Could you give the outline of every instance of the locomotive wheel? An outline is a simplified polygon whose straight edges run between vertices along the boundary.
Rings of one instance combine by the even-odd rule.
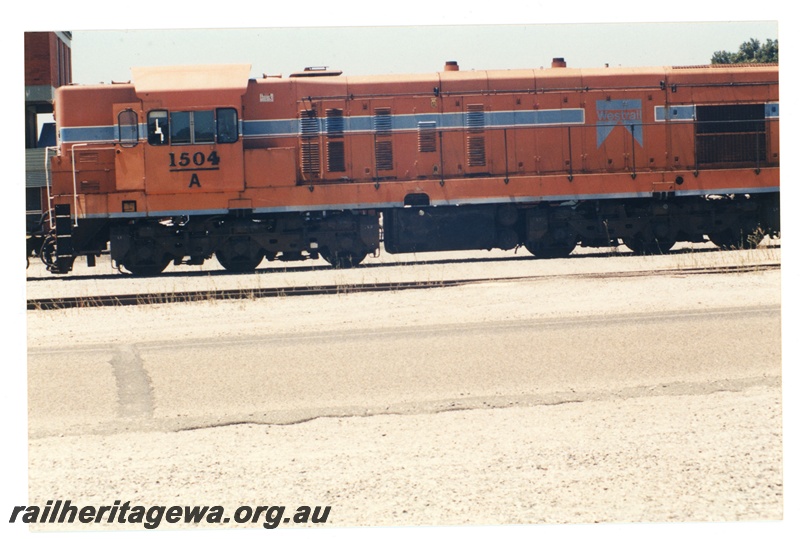
[[[717,246],[722,249],[738,250],[739,249],[753,249],[757,247],[763,239],[765,235],[759,226],[751,226],[747,227],[743,227],[736,231],[731,227],[720,232],[708,234],[709,240]]]
[[[676,243],[677,232],[671,225],[670,221],[662,218],[660,219],[654,219],[633,235],[621,238],[624,245],[633,251],[636,255],[654,255],[667,253]]]
[[[160,274],[169,265],[169,260],[159,248],[151,243],[140,243],[132,250],[127,254],[120,264],[132,274],[138,276],[154,276]]]
[[[624,245],[633,251],[636,255],[648,255],[665,254],[675,245],[676,241],[671,239],[664,239],[660,240],[654,237],[646,237],[639,235],[632,237],[622,238]]]
[[[320,251],[322,258],[335,268],[348,269],[359,265],[366,257],[368,253],[364,252],[358,253],[347,251],[342,251],[332,252],[328,250]]]
[[[536,258],[549,259],[567,257],[573,251],[577,244],[575,237],[565,238],[559,240],[546,237],[542,239],[534,241],[528,241],[524,243],[527,250],[533,254]]]
[[[145,260],[143,261],[126,261],[121,263],[122,266],[135,276],[154,276],[162,273],[169,263],[169,260],[158,261],[154,260]]]
[[[257,244],[248,238],[230,238],[224,242],[222,246],[215,253],[217,259],[222,266],[228,271],[236,273],[244,273],[253,272],[263,259],[264,255]]]

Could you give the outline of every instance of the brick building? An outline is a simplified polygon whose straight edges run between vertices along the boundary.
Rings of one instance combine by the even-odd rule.
[[[71,46],[72,37],[70,32],[25,32],[24,37],[25,64],[25,132],[26,166],[26,228],[29,236],[36,236],[41,227],[41,219],[45,182],[45,147],[55,145],[55,130],[49,115],[53,113],[53,101],[56,87],[72,83]],[[29,253],[32,246],[29,242]]]

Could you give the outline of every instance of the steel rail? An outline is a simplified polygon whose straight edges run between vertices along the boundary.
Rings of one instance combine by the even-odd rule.
[[[630,278],[666,275],[680,276],[701,274],[742,273],[779,269],[780,263],[759,264],[671,269],[642,270],[604,273],[579,273],[556,275],[440,280],[347,284],[213,290],[119,294],[73,297],[28,299],[27,310],[46,310],[93,307],[107,307],[180,303],[197,301],[240,300],[251,300],[265,298],[334,295],[369,292],[415,290],[443,288],[475,284],[548,280],[570,278]]]

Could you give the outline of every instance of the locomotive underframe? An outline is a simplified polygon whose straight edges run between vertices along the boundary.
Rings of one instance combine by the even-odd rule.
[[[666,253],[677,241],[703,242],[707,238],[722,248],[752,248],[765,236],[779,233],[779,193],[753,195],[704,196],[586,201],[568,201],[531,204],[483,204],[452,206],[418,206],[377,210],[254,214],[240,211],[218,216],[132,219],[128,220],[80,219],[74,227],[66,208],[55,208],[66,215],[56,219],[58,258],[48,257],[54,250],[43,249],[43,257],[54,273],[69,272],[76,255],[86,255],[91,266],[96,255],[109,253],[114,263],[137,275],[159,274],[169,264],[201,264],[215,255],[224,268],[237,272],[253,271],[264,259],[290,261],[322,257],[336,267],[352,267],[380,248],[381,238],[387,253],[401,253],[470,250],[515,249],[523,246],[538,258],[567,257],[578,244],[589,247],[617,246],[621,242],[638,254]]]
[[[116,222],[110,226],[110,253],[113,260],[133,273],[152,274],[161,272],[171,260],[175,264],[201,264],[215,254],[221,264],[230,271],[243,272],[254,270],[265,257],[269,260],[291,261],[322,257],[335,266],[345,267],[357,264],[379,246],[379,228],[375,212],[330,212],[247,215],[240,214],[199,218],[176,217],[171,219],[143,220]]]

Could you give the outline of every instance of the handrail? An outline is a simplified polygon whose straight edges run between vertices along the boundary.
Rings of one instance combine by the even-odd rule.
[[[636,169],[636,143],[635,128],[636,124],[630,124],[631,139],[632,159],[632,173],[631,175],[632,179],[636,179],[637,174]]]
[[[75,156],[77,147],[85,147],[92,146],[92,143],[78,143],[70,145],[70,149],[72,154],[71,158],[72,164],[73,186],[73,202],[74,226],[78,228],[78,217],[77,204],[78,200],[77,191],[77,179],[76,158]],[[106,147],[101,146],[99,147],[94,147],[92,148],[98,150],[103,149],[114,149],[114,146]]]
[[[45,182],[47,198],[48,221],[50,226],[50,230],[54,230],[53,215],[51,204],[51,188],[50,190],[51,179],[49,165],[50,160],[49,153],[52,150],[57,150],[58,146],[47,146],[44,153],[45,159]]]
[[[75,165],[75,159],[76,147],[81,147],[90,145],[87,143],[81,143],[79,144],[73,144],[71,147],[72,153],[71,158],[72,162],[73,184],[73,203],[74,225],[76,227],[78,227],[77,196],[77,171]]]

